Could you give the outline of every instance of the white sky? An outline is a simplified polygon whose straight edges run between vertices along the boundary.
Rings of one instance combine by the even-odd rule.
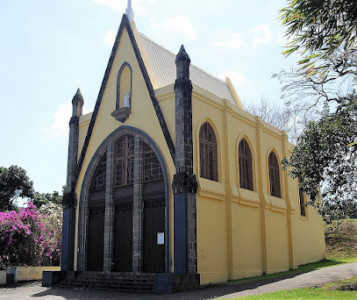
[[[128,0],[11,0],[2,2],[0,9],[0,97],[1,101],[0,118],[1,138],[0,165],[5,167],[15,164],[25,168],[37,191],[42,192],[60,191],[65,182],[67,159],[68,127],[72,98],[79,86],[85,101],[85,112],[92,111],[98,94],[115,36]],[[138,30],[171,51],[178,52],[181,44],[184,44],[193,64],[220,78],[230,77],[244,105],[259,102],[262,96],[275,103],[282,103],[279,83],[270,75],[290,66],[295,62],[292,58],[287,59],[281,54],[284,41],[284,29],[279,25],[278,12],[288,1],[278,0],[257,0],[253,1],[233,0],[183,0],[179,1],[157,0],[133,0],[134,18]]]

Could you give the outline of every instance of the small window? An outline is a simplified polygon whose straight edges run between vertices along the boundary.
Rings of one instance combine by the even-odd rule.
[[[134,137],[130,135],[124,135],[116,142],[115,149],[115,186],[119,187],[120,186],[124,186],[133,184],[134,180]]]
[[[92,192],[104,191],[105,190],[106,180],[106,161],[107,163],[106,156],[107,158],[106,152],[105,152],[99,162],[94,174],[90,190]]]
[[[280,178],[280,170],[278,161],[276,155],[272,151],[269,156],[268,162],[269,166],[269,175],[270,187],[270,191],[271,195],[277,197],[281,198]]]
[[[301,178],[299,178],[299,198],[300,210],[300,214],[301,216],[305,216],[306,218],[306,211],[305,198],[304,191],[302,187],[300,187]]]
[[[214,181],[218,181],[217,158],[217,146],[216,137],[213,129],[211,125],[207,122],[201,126],[199,134],[200,152],[200,176]]]
[[[249,190],[253,190],[253,182],[252,161],[252,156],[249,145],[245,139],[243,139],[239,144],[238,154],[239,160],[239,178],[240,188],[248,189]]]

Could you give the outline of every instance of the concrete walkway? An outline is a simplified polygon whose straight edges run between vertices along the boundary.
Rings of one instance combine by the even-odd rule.
[[[298,275],[288,278],[279,278],[266,280],[245,284],[220,285],[205,287],[197,290],[169,295],[141,294],[137,293],[128,293],[105,291],[99,291],[79,290],[59,288],[48,288],[42,287],[40,282],[34,282],[22,284],[14,287],[4,287],[0,288],[0,300],[11,299],[17,300],[28,299],[45,299],[49,300],[68,299],[148,299],[182,299],[186,300],[191,299],[228,299],[251,295],[255,295],[274,292],[274,291],[292,289],[307,287],[317,287],[323,284],[351,278],[357,275],[357,263],[353,263],[330,267]]]

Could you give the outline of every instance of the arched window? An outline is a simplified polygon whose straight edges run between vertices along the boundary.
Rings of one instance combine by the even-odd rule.
[[[200,176],[211,180],[218,181],[217,157],[217,146],[216,137],[213,129],[211,125],[207,122],[206,122],[201,126],[199,134],[200,152]]]
[[[115,186],[117,187],[129,185],[133,184],[134,180],[134,137],[130,135],[125,135],[120,137],[116,143],[115,148]]]
[[[300,188],[301,177],[299,177],[299,197],[300,211],[300,215],[302,216],[306,216],[306,208],[305,203],[304,190],[301,186]]]
[[[268,162],[269,166],[269,175],[270,187],[270,191],[271,195],[277,197],[281,198],[280,179],[280,170],[278,161],[276,155],[272,151],[269,156]]]
[[[106,156],[107,158],[106,152],[105,152],[99,162],[94,174],[90,189],[91,192],[105,191],[106,179]]]
[[[239,176],[240,188],[248,189],[249,190],[253,190],[253,181],[252,160],[252,156],[249,145],[245,139],[241,139],[243,140],[239,143],[238,155],[239,159]]]

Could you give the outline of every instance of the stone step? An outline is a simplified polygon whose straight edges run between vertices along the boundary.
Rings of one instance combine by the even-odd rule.
[[[92,289],[111,290],[126,291],[153,292],[155,284],[155,274],[144,274],[122,273],[111,273],[89,272],[74,273],[68,272],[65,278],[56,284],[54,286],[61,287],[83,288]]]

